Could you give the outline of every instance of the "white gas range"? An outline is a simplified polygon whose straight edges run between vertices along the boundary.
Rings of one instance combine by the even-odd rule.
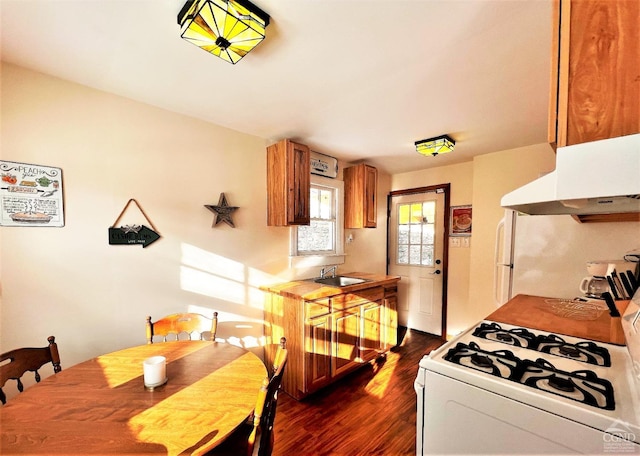
[[[640,454],[640,291],[622,316],[622,324],[628,347],[509,325],[502,322],[482,321],[422,359],[414,386],[418,397],[417,436],[417,454]]]

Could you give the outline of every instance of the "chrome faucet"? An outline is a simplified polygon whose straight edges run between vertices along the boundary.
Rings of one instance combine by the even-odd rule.
[[[320,271],[320,278],[323,279],[326,277],[326,274],[331,273],[333,278],[337,277],[336,276],[336,272],[337,266],[332,266],[332,267],[327,269],[323,268]]]

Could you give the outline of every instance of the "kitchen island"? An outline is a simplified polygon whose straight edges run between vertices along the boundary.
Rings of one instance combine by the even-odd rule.
[[[265,362],[272,364],[279,337],[286,337],[289,356],[283,379],[283,390],[298,400],[332,383],[348,373],[381,356],[397,343],[397,284],[401,277],[357,272],[340,275],[365,280],[361,283],[339,287],[323,285],[311,279],[271,285],[260,287],[266,294],[264,313],[267,326],[266,333]]]

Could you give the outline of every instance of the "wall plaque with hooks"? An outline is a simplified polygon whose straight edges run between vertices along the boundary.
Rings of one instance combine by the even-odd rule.
[[[114,223],[109,229],[109,245],[140,245],[144,248],[150,245],[161,237],[157,232],[156,228],[147,216],[139,204],[135,199],[130,199]],[[115,227],[126,211],[131,202],[134,202],[147,221],[153,229],[149,228],[144,225],[126,225],[119,227]]]

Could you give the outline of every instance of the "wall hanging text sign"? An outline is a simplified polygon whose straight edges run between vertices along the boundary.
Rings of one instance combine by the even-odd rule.
[[[60,168],[0,160],[0,226],[47,226],[60,227],[64,226],[62,172]]]
[[[160,235],[153,230],[143,225],[133,225],[131,226],[125,226],[118,228],[109,227],[109,244],[114,245],[140,245],[144,248],[156,241],[160,238]]]
[[[130,199],[114,223],[109,229],[109,245],[140,245],[144,248],[158,240],[161,236],[157,232],[154,225],[147,216],[138,202],[134,199]],[[132,202],[136,205],[147,221],[151,225],[152,229],[144,225],[125,225],[118,228],[116,226]]]
[[[328,156],[311,150],[310,155],[310,165],[311,173],[322,176],[332,178],[336,178],[338,173],[338,161],[334,157]]]

